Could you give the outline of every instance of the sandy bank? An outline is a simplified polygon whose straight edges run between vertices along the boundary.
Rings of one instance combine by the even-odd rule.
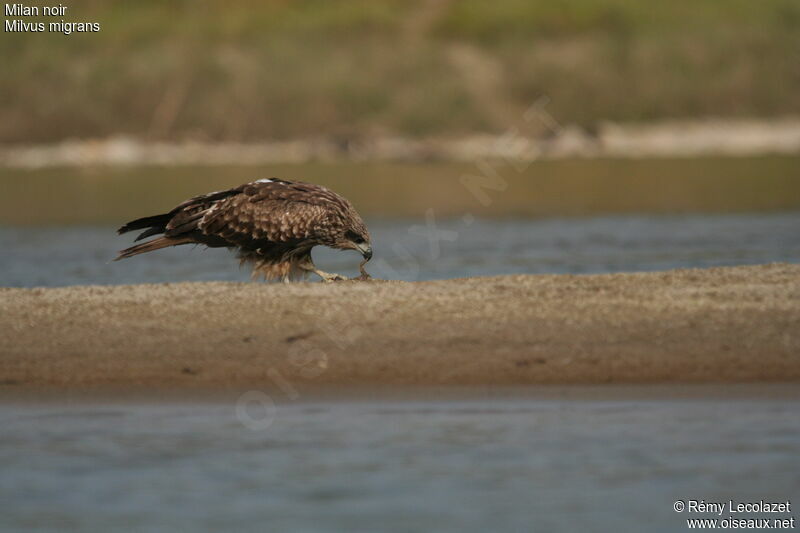
[[[313,385],[422,385],[481,384],[787,381],[800,379],[800,265],[769,265],[763,266],[630,274],[578,276],[511,276],[418,283],[391,282],[283,285],[211,283],[36,289],[0,289],[0,386],[7,391],[20,386],[223,386],[258,384],[290,391]]]
[[[241,143],[225,142],[213,143],[189,141],[179,143],[150,142],[128,137],[83,140],[69,139],[58,143],[34,145],[0,145],[0,167],[33,169],[44,168],[157,165],[162,166],[193,166],[268,165],[292,163],[351,161],[415,162],[436,161],[471,162],[489,159],[522,163],[543,159],[588,158],[674,158],[709,156],[747,156],[771,154],[797,154],[800,150],[800,121],[795,116],[769,120],[692,120],[637,124],[602,122],[592,134],[576,126],[563,127],[557,134],[543,137],[526,137],[512,134],[510,130],[501,135],[479,134],[458,138],[433,138],[421,139],[394,137],[354,138],[318,138]]]

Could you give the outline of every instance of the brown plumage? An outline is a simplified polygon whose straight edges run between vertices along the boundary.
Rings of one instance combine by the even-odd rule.
[[[323,186],[274,178],[260,180],[231,189],[194,197],[179,205],[168,213],[138,219],[127,223],[118,230],[118,234],[145,229],[135,241],[159,234],[162,236],[121,251],[115,261],[167,247],[190,243],[236,249],[241,262],[253,262],[253,280],[262,275],[268,279],[280,278],[285,281],[314,272],[325,281],[347,279],[339,275],[325,273],[316,268],[311,259],[311,248],[321,245],[339,249],[355,249],[365,257],[361,264],[362,278],[368,278],[362,267],[372,256],[369,233],[360,216],[346,199]]]

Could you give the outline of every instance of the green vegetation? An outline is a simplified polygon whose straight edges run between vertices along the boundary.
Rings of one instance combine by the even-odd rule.
[[[576,123],[589,128],[601,120],[644,120],[710,116],[765,117],[800,113],[800,4],[795,0],[676,0],[669,2],[643,2],[639,0],[461,0],[457,1],[395,0],[284,0],[225,2],[206,0],[170,0],[105,1],[73,0],[65,21],[100,21],[103,30],[96,34],[2,33],[0,51],[4,74],[0,80],[0,142],[52,141],[68,137],[104,136],[121,133],[150,138],[231,140],[384,134],[441,135],[504,131],[537,97],[549,96],[549,112],[562,123]]]
[[[390,163],[289,164],[264,167],[168,167],[53,169],[34,171],[3,170],[0,176],[0,224],[61,224],[114,223],[171,209],[176,203],[196,194],[273,176],[325,184],[350,199],[362,214],[369,217],[420,216],[433,207],[437,217],[460,216],[467,212],[479,216],[578,216],[617,213],[737,212],[800,209],[800,157],[719,158],[624,160],[609,159],[545,161],[534,162],[521,172],[508,165],[496,167],[506,190],[482,189],[491,201],[485,206],[461,181],[462,176],[482,174],[475,165],[456,163],[407,164]]]

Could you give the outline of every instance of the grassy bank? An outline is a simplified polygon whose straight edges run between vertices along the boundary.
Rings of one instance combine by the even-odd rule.
[[[518,120],[524,110],[543,95],[549,97],[548,111],[557,121],[592,128],[600,120],[634,121],[693,116],[774,116],[800,113],[800,6],[792,0],[680,0],[650,4],[629,0],[496,1],[399,0],[224,2],[140,0],[136,2],[75,0],[69,4],[66,21],[99,21],[103,30],[96,34],[2,33],[0,52],[4,71],[0,83],[0,142],[44,141],[125,133],[148,138],[186,138],[239,140],[329,135],[348,137],[390,132],[409,136],[504,130]]]
[[[384,163],[289,164],[260,167],[96,167],[84,169],[0,170],[0,224],[116,223],[150,213],[161,212],[194,195],[266,177],[280,177],[324,184],[348,197],[364,216],[420,216],[431,207],[438,216],[458,216],[469,213],[479,216],[574,216],[619,213],[736,212],[800,209],[800,157],[771,157],[622,160],[607,159],[537,161],[520,172],[510,166],[499,166],[496,180],[488,182],[490,187],[465,187],[464,176],[481,176],[481,170],[467,163],[440,163],[418,164]]]

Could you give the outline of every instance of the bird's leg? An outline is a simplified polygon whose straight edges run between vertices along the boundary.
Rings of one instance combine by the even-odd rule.
[[[337,274],[327,273],[317,268],[314,264],[310,256],[305,260],[299,263],[298,262],[298,267],[305,271],[314,273],[322,278],[322,281],[328,283],[338,281],[343,281],[348,279],[347,277]]]
[[[350,279],[339,274],[333,273],[328,273],[314,267],[311,271],[321,277],[323,282],[328,283],[338,281],[342,281]]]

